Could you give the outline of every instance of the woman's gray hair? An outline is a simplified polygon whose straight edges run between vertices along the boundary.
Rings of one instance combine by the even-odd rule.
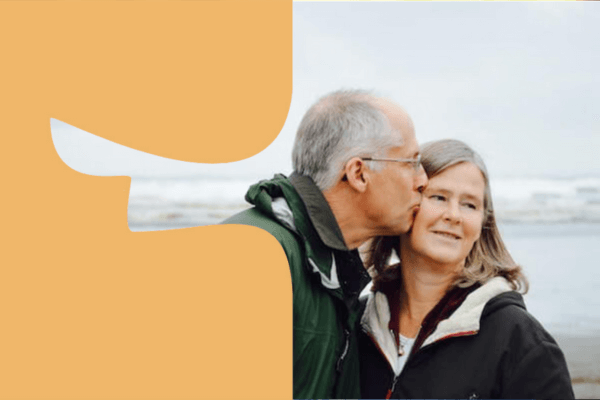
[[[292,153],[293,168],[297,173],[311,177],[318,187],[323,191],[333,187],[341,177],[345,163],[353,157],[378,156],[384,154],[391,146],[401,144],[398,140],[394,141],[393,131],[387,117],[375,102],[375,97],[368,92],[355,90],[351,91],[337,91],[323,97],[308,110],[299,125]],[[384,167],[367,161],[369,168],[377,170]]]
[[[455,281],[453,286],[468,287],[476,283],[484,283],[495,276],[503,276],[509,281],[515,290],[519,290],[525,293],[528,289],[528,282],[522,271],[521,267],[515,263],[503,241],[496,222],[493,206],[488,172],[482,159],[476,152],[463,142],[452,139],[447,139],[427,143],[421,147],[422,161],[426,174],[430,179],[452,166],[465,162],[473,163],[481,172],[485,181],[484,200],[484,216],[481,234],[468,255],[465,262],[465,267]],[[386,264],[393,248],[398,249],[400,244],[398,237],[378,237],[372,242],[366,266],[374,266],[380,276],[378,280],[383,284],[390,281],[399,279],[398,271],[389,271]]]

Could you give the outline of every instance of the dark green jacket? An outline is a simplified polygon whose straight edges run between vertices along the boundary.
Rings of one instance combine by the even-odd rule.
[[[297,399],[318,398],[360,398],[357,334],[359,315],[358,295],[369,280],[357,251],[349,251],[345,246],[341,232],[325,198],[310,178],[294,174],[289,179],[282,175],[276,175],[272,180],[260,182],[250,187],[245,199],[255,206],[234,216],[222,223],[251,225],[261,228],[272,234],[281,244],[287,256],[291,273],[293,292],[293,397]]]

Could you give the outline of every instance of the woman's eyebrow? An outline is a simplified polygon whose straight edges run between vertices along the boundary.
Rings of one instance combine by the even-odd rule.
[[[442,187],[431,186],[427,186],[425,190],[425,192],[436,192],[444,194],[452,194],[454,193],[450,190]]]
[[[480,196],[469,193],[465,193],[461,196],[464,198],[482,203],[483,202],[483,198],[480,197]]]

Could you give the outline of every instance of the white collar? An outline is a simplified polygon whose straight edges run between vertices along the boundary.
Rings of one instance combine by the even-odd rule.
[[[446,338],[463,334],[475,334],[479,331],[482,312],[487,302],[494,297],[502,293],[512,290],[508,281],[502,277],[494,277],[468,295],[460,306],[454,311],[450,317],[440,322],[433,333],[425,340],[421,347]],[[385,357],[396,374],[396,362],[398,351],[395,339],[389,330],[389,323],[391,318],[389,305],[386,295],[381,292],[370,292],[368,296],[365,310],[361,320],[361,325],[364,331],[369,334]]]

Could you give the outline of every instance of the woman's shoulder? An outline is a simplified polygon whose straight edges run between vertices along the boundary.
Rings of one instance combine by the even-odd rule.
[[[522,294],[515,291],[507,291],[496,296],[488,301],[483,311],[481,318],[481,328],[491,332],[495,332],[495,336],[499,337],[503,334],[508,336],[513,342],[517,341],[521,348],[523,345],[535,346],[545,342],[555,344],[557,343],[550,334],[534,316],[527,311]]]
[[[501,359],[506,380],[502,386],[503,390],[501,398],[574,398],[565,357],[555,340],[536,318],[527,311],[522,295],[514,290],[499,295],[489,301],[482,315],[480,333],[493,341],[495,349],[502,355]]]

